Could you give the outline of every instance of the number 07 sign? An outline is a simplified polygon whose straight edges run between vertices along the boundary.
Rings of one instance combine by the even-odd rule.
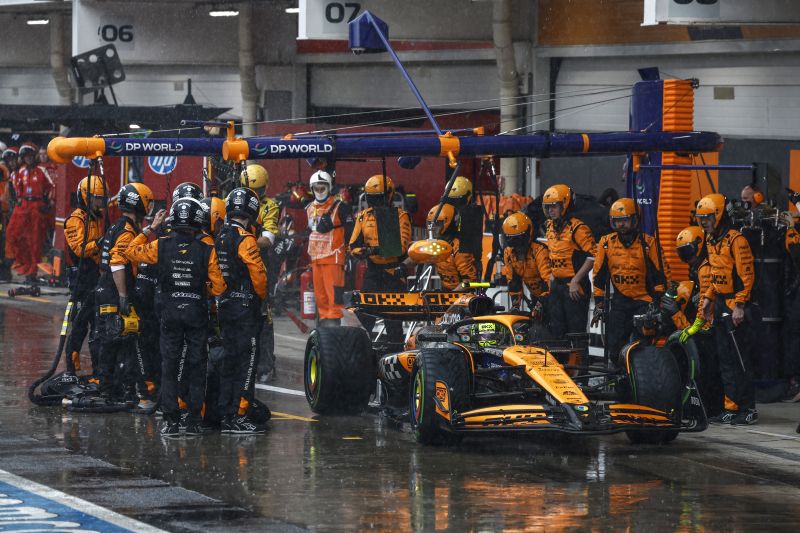
[[[299,8],[298,39],[348,39],[348,23],[362,12],[362,1],[335,0],[299,0]]]

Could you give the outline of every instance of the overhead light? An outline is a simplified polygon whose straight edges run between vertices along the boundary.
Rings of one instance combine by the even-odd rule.
[[[27,25],[45,25],[49,24],[49,19],[30,19],[26,21]]]
[[[285,12],[289,14],[297,14],[300,12],[300,8],[298,7],[291,7],[285,9]]]
[[[208,12],[210,17],[234,17],[239,15],[239,11],[235,10],[212,10]]]
[[[141,129],[141,126],[137,124],[133,123],[129,125],[129,129]]]

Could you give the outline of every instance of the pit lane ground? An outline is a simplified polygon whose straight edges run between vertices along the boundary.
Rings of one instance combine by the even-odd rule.
[[[799,404],[760,404],[761,424],[749,427],[713,426],[702,434],[682,435],[668,446],[632,446],[623,435],[582,438],[536,436],[516,437],[474,437],[451,449],[416,445],[408,430],[374,415],[318,419],[308,408],[302,392],[302,358],[305,338],[288,319],[276,319],[277,380],[260,388],[258,394],[274,412],[267,435],[243,437],[216,435],[165,441],[159,437],[157,419],[129,414],[71,414],[60,408],[39,408],[28,403],[25,387],[49,366],[55,350],[66,297],[63,290],[43,289],[41,297],[6,298],[7,284],[0,287],[0,492],[0,527],[13,517],[24,527],[34,527],[33,520],[68,521],[96,531],[143,530],[148,527],[171,531],[435,531],[509,531],[583,529],[651,531],[796,531],[800,522],[800,435],[793,433],[800,419]]]

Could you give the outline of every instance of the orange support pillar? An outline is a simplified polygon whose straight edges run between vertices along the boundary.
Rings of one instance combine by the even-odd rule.
[[[688,280],[688,266],[678,258],[675,245],[677,234],[690,223],[692,180],[692,170],[678,170],[662,169],[661,174],[657,216],[660,242],[665,258],[670,267],[673,279],[678,280]],[[663,80],[663,132],[680,131],[693,131],[694,97],[691,80]],[[662,165],[691,165],[693,160],[673,152],[665,152],[662,156]]]

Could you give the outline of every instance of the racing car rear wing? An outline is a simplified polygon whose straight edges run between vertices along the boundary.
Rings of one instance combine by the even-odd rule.
[[[354,311],[359,311],[373,316],[395,318],[410,321],[434,320],[447,312],[452,305],[462,298],[470,298],[472,294],[461,292],[414,292],[380,293],[353,292],[350,308]]]

